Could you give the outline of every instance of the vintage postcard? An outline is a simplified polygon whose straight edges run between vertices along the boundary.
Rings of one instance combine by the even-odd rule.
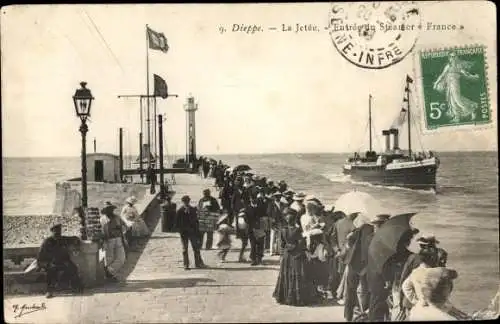
[[[1,7],[1,52],[3,243],[4,315],[8,323],[353,322],[496,319],[500,312],[498,193],[497,27],[495,3],[486,1],[374,1],[368,2],[177,4],[16,5]]]

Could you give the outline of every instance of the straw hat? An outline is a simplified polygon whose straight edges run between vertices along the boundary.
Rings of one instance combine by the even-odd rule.
[[[295,194],[293,198],[293,200],[298,201],[303,201],[305,199],[306,195],[304,193],[300,192],[300,193]]]
[[[334,209],[334,205],[330,204],[326,204],[325,206],[324,204],[324,210],[327,212],[332,212]]]
[[[133,205],[134,204],[137,202],[137,198],[135,196],[131,196],[129,197],[124,201],[126,202]]]
[[[436,238],[435,236],[431,234],[426,234],[428,235],[422,235],[419,239],[418,237],[417,241],[421,246],[426,246],[439,244],[440,243]]]
[[[371,224],[378,224],[383,223],[389,219],[390,217],[390,215],[386,214],[380,214],[373,216],[370,221]]]

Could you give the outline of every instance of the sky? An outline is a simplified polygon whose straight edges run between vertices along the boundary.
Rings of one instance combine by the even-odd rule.
[[[420,49],[483,43],[487,49],[489,93],[494,122],[488,126],[465,130],[455,128],[414,136],[413,146],[433,150],[497,150],[496,35],[495,7],[491,2],[419,3],[422,21],[440,24],[463,24],[463,31],[421,31],[414,49],[403,61],[384,69],[372,70],[357,67],[340,55],[324,27],[328,22],[330,3],[300,4],[226,4],[118,5],[35,5],[2,7],[1,23],[2,79],[2,154],[7,157],[50,156],[79,156],[81,139],[71,97],[81,81],[86,81],[94,96],[87,145],[92,151],[92,140],[96,138],[98,152],[118,153],[118,127],[125,128],[125,154],[138,153],[139,103],[137,99],[117,99],[120,94],[146,94],[146,23],[154,30],[166,34],[169,52],[149,51],[150,81],[152,89],[152,73],[158,74],[167,81],[170,93],[180,96],[157,100],[158,112],[166,115],[166,147],[170,154],[184,154],[186,150],[186,131],[184,105],[189,94],[194,96],[199,108],[196,114],[197,149],[199,154],[346,152],[366,147],[368,140],[366,129],[369,93],[373,96],[372,107],[376,149],[381,149],[384,140],[377,135],[392,123],[402,105],[404,84],[407,73],[414,75],[415,63],[414,55]],[[317,24],[319,32],[280,32],[282,24],[294,26],[298,24]],[[233,24],[263,25],[265,32],[251,34],[231,31]],[[422,107],[416,90],[412,102],[417,118]],[[277,26],[277,31],[267,31],[267,26]],[[230,31],[221,34],[218,29],[222,26]]]

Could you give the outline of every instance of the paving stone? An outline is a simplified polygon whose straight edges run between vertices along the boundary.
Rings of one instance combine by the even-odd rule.
[[[343,321],[343,308],[339,306],[309,307],[294,307],[279,305],[271,298],[279,269],[279,260],[277,256],[271,257],[265,256],[264,262],[272,263],[255,267],[237,262],[240,241],[233,238],[233,248],[227,256],[228,263],[218,263],[217,250],[202,250],[202,256],[205,262],[210,268],[185,271],[182,265],[182,248],[178,233],[161,233],[161,222],[159,222],[141,254],[129,256],[127,262],[137,262],[127,267],[133,269],[123,283],[98,288],[88,291],[84,296],[57,296],[52,299],[47,299],[43,296],[5,296],[4,310],[7,322],[12,323],[150,323],[167,322],[181,323],[234,322],[312,322],[316,321],[331,322]],[[190,195],[193,203],[198,202],[204,188],[212,188],[212,182],[193,175],[176,175],[177,185],[173,188],[177,192],[174,199],[180,206],[180,197],[185,194]],[[12,304],[39,304],[44,302],[47,309],[15,318],[12,309]],[[190,249],[190,260],[194,264],[194,258]],[[159,210],[151,210],[150,213],[159,213]]]

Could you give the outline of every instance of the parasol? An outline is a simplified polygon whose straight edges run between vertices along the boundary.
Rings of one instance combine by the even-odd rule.
[[[387,261],[391,257],[397,253],[398,246],[403,236],[407,233],[412,230],[410,223],[411,218],[417,213],[406,213],[396,215],[387,220],[374,234],[368,249],[368,268],[376,273],[381,274],[383,273],[384,266]]]
[[[233,170],[235,172],[242,172],[251,170],[251,167],[247,165],[244,164],[236,166]]]
[[[377,200],[367,193],[360,191],[350,191],[340,196],[337,200],[333,205],[335,206],[335,211],[342,211],[346,215],[350,215],[356,213],[360,213],[354,220],[354,225],[357,229],[362,225],[369,222],[374,216],[382,214],[387,214],[386,209],[383,208]]]

